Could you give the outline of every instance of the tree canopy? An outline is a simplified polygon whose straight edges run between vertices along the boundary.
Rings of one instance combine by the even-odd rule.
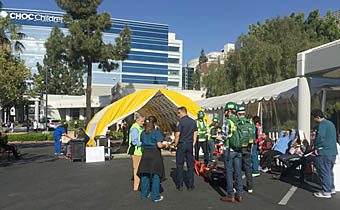
[[[91,97],[92,75],[92,63],[99,63],[98,67],[104,71],[110,71],[115,69],[119,66],[116,61],[122,61],[126,59],[130,50],[130,31],[127,26],[120,32],[120,36],[115,39],[115,45],[108,43],[104,43],[102,37],[104,31],[110,30],[112,25],[109,13],[105,12],[101,14],[97,14],[98,7],[102,2],[102,0],[56,0],[56,2],[61,9],[65,10],[66,13],[63,17],[63,24],[69,29],[69,33],[65,38],[65,46],[67,59],[71,61],[77,68],[82,67],[87,70],[86,105],[86,119],[88,123],[91,118]]]
[[[77,63],[71,60],[70,61],[66,55],[65,38],[63,33],[57,25],[54,25],[52,30],[50,36],[44,44],[46,51],[43,61],[43,66],[39,63],[37,63],[38,74],[34,76],[34,80],[36,87],[37,92],[41,94],[45,93],[46,87],[46,77],[47,75],[48,90],[48,94],[67,95],[81,95],[84,93],[83,82],[84,82],[83,78],[85,70],[82,66],[76,65]]]
[[[339,39],[340,35],[339,21],[328,11],[326,17],[321,17],[318,10],[311,11],[309,15],[305,20],[304,13],[297,14],[293,13],[289,16],[280,17],[276,17],[272,19],[266,19],[263,24],[259,21],[255,24],[249,25],[249,30],[247,35],[240,35],[236,43],[236,49],[229,53],[224,64],[211,69],[210,67],[203,77],[203,85],[207,90],[206,96],[208,97],[226,94],[272,83],[295,77],[296,73],[296,57],[298,53],[316,46]]]
[[[16,52],[21,52],[25,49],[23,44],[18,40],[20,40],[25,37],[24,33],[19,32],[21,27],[21,26],[17,24],[13,24],[10,20],[8,16],[4,17],[0,16],[0,51],[5,51],[11,53],[13,48]],[[2,3],[0,0],[0,12],[2,9]]]

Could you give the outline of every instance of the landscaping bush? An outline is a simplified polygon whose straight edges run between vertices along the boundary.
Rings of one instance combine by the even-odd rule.
[[[122,132],[110,131],[111,130],[107,131],[108,136],[109,135],[113,135],[117,137],[119,139],[123,139],[123,133]]]
[[[32,133],[30,134],[9,134],[8,137],[8,141],[38,141],[53,140],[52,133],[50,134],[36,133]]]

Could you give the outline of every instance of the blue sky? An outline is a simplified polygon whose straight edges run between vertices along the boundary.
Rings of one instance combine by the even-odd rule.
[[[170,32],[175,32],[177,39],[183,40],[183,65],[200,55],[200,51],[203,47],[206,53],[213,51],[220,51],[223,47],[225,43],[234,43],[237,38],[242,32],[247,33],[249,24],[255,23],[259,20],[263,23],[266,18],[289,15],[293,12],[297,13],[304,12],[306,17],[311,10],[319,9],[321,15],[325,15],[329,8],[332,12],[340,9],[340,0],[287,0],[283,1],[277,0],[212,0],[208,1],[198,0],[174,0],[170,1],[160,0],[127,0],[123,1],[117,0],[104,0],[99,8],[99,12],[106,11],[110,13],[112,18],[116,18],[159,23],[168,24]],[[5,8],[37,9],[55,11],[61,11],[56,4],[54,0],[2,0]]]

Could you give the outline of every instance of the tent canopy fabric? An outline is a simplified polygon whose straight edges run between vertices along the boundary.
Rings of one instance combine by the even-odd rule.
[[[249,89],[221,96],[213,97],[196,101],[197,104],[205,110],[214,110],[219,109],[225,106],[226,102],[232,101],[238,104],[243,104],[253,103],[257,101],[265,100],[267,101],[272,99],[277,100],[281,98],[290,98],[293,96],[297,96],[298,77],[267,85]],[[340,86],[340,80],[336,79],[315,78],[311,78],[311,94],[313,95],[319,92],[323,88],[329,88],[333,87]]]
[[[171,131],[175,127],[178,120],[177,112],[177,108],[183,106],[187,108],[188,116],[196,120],[197,113],[201,108],[190,99],[174,91],[162,89],[149,89],[147,90],[142,90],[129,95],[105,107],[96,114],[88,124],[86,132],[91,139],[88,144],[90,146],[94,146],[94,137],[100,135],[106,134],[108,127],[134,113],[137,112],[147,117],[152,115],[156,117],[158,121],[157,123],[163,132],[166,131]],[[206,115],[205,114],[205,119],[210,123]]]

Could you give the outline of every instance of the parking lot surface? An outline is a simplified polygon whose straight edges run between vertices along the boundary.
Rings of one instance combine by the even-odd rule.
[[[319,185],[315,183],[316,176],[305,184],[298,184],[294,178],[285,181],[272,179],[270,174],[262,174],[254,179],[254,193],[250,194],[244,192],[244,203],[226,203],[218,200],[226,192],[221,185],[205,182],[203,178],[195,175],[195,191],[184,190],[180,192],[176,190],[174,182],[176,176],[175,167],[175,156],[164,156],[164,161],[166,173],[166,178],[162,183],[162,194],[165,198],[162,202],[154,203],[149,200],[140,200],[140,192],[133,192],[131,179],[132,173],[132,164],[130,158],[119,155],[115,156],[112,160],[101,163],[72,162],[66,159],[54,156],[54,146],[50,143],[42,143],[40,144],[20,144],[19,146],[22,156],[20,161],[12,159],[9,161],[5,158],[0,159],[0,209],[12,210],[21,209],[26,210],[49,209],[54,210],[131,209],[137,210],[142,209],[186,210],[215,209],[241,209],[262,210],[266,209],[323,210],[333,210],[340,209],[340,191],[330,199],[315,198],[311,193],[320,189]]]

